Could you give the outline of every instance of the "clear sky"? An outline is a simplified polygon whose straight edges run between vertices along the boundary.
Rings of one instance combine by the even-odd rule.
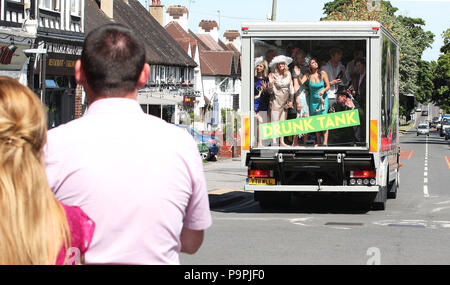
[[[267,16],[271,14],[272,10],[272,0],[165,0],[161,0],[161,4],[164,5],[164,15],[167,8],[173,5],[181,5],[189,8],[189,28],[194,32],[198,32],[198,26],[201,20],[214,20],[220,24],[220,34],[222,38],[226,30],[240,30],[242,22],[257,20],[265,20]],[[438,59],[440,53],[439,49],[443,44],[442,34],[446,29],[450,28],[450,0],[390,0],[391,4],[399,9],[395,15],[402,15],[414,18],[422,18],[426,24],[424,29],[435,34],[435,40],[431,48],[427,49],[423,54],[423,59],[429,61]],[[281,21],[318,21],[323,16],[323,8],[324,4],[332,0],[277,0],[276,20]],[[151,4],[152,0],[139,0],[144,6]]]

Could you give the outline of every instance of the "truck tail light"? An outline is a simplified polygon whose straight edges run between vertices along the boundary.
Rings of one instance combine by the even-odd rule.
[[[253,177],[266,178],[270,177],[270,170],[249,170],[248,173],[248,177]]]
[[[369,184],[372,186],[376,184],[376,178],[375,180],[376,175],[376,171],[362,170],[360,171],[350,171],[350,185],[361,185],[368,186]]]
[[[360,170],[362,171],[350,171],[350,177],[353,178],[372,178],[376,177],[376,171]]]

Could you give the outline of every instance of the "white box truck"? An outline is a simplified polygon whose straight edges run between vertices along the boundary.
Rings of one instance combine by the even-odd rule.
[[[293,195],[347,194],[351,197],[361,198],[377,209],[384,210],[387,198],[395,198],[399,187],[399,91],[399,53],[398,42],[380,23],[372,21],[323,21],[319,22],[247,22],[242,24],[242,85],[241,100],[242,126],[242,163],[249,169],[245,190],[254,192],[254,197],[262,207],[287,206]],[[308,60],[313,57],[321,66],[330,65],[330,52],[340,51],[340,62],[345,68],[346,79],[331,87],[326,95],[330,107],[340,104],[336,98],[336,90],[349,89],[350,85],[359,92],[347,92],[349,98],[361,101],[357,114],[349,109],[346,114],[329,109],[320,115],[313,115],[311,102],[314,91],[308,84],[308,80],[304,81],[305,97],[311,114],[303,115],[297,107],[287,106],[285,120],[280,121],[271,114],[272,100],[276,100],[276,95],[266,80],[266,88],[256,88],[255,59],[269,55],[294,57],[299,49],[304,53],[303,68],[304,74],[309,74]],[[352,62],[354,54],[365,60],[365,71],[351,75]],[[262,89],[269,101],[267,110],[255,108],[255,97],[260,98]],[[300,92],[300,87],[290,99],[295,104]],[[328,141],[322,140],[327,131]],[[291,67],[291,75],[298,75]],[[328,74],[330,82],[335,74]],[[353,138],[358,128],[358,139]],[[365,84],[361,84],[364,72]],[[287,145],[281,143],[281,137]]]

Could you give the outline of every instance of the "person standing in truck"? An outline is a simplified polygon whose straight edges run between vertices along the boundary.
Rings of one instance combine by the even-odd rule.
[[[307,84],[301,84],[301,78],[305,75],[308,70],[308,62],[305,61],[305,52],[300,49],[296,49],[293,56],[294,60],[292,69],[291,71],[293,80],[293,84],[296,96],[295,95],[294,106],[297,112],[297,118],[308,117],[309,115],[309,92]],[[298,146],[298,142],[299,136],[295,135],[293,141],[293,146]],[[308,134],[303,134],[303,141],[305,146],[308,138]]]
[[[349,144],[354,145],[361,142],[361,126],[353,126],[349,127],[336,129],[330,131],[329,139],[332,144],[338,145],[342,145]],[[330,109],[330,113],[339,112],[357,109],[359,116],[361,122],[364,117],[364,112],[359,103],[353,97],[349,90],[338,90],[336,94],[336,101]]]
[[[339,48],[332,48],[330,51],[330,59],[327,64],[322,67],[322,70],[326,72],[330,83],[330,91],[328,92],[328,96],[331,106],[336,100],[336,93],[340,85],[347,85],[349,80],[347,78],[345,66],[341,62],[343,51]]]
[[[266,62],[262,56],[255,59],[255,68],[254,75],[255,73],[254,82],[254,110],[256,114],[257,124],[257,129],[258,145],[259,147],[263,146],[260,134],[259,133],[259,124],[267,122],[269,102],[269,98],[267,93],[268,73],[268,67]]]
[[[311,116],[318,115],[323,115],[328,113],[329,106],[329,102],[327,92],[330,88],[330,84],[327,73],[319,68],[318,62],[316,58],[311,58],[309,65],[309,72],[302,77],[301,84],[308,82],[309,90],[309,111]],[[326,146],[328,145],[328,130],[323,132],[323,145]],[[321,132],[316,132],[316,147],[322,143],[321,136]]]
[[[269,66],[274,72],[269,74],[269,79],[268,90],[270,95],[270,99],[269,103],[271,122],[283,121],[287,119],[287,109],[293,107],[294,93],[295,93],[293,85],[291,73],[288,69],[288,65],[292,62],[292,58],[282,55],[274,57]],[[280,137],[280,146],[289,146],[284,141],[284,137]],[[275,139],[272,143],[276,144]]]

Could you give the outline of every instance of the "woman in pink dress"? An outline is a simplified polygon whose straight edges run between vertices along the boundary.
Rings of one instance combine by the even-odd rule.
[[[46,140],[46,118],[43,106],[36,95],[30,90],[12,78],[0,76],[0,225],[0,264],[34,265],[69,264],[80,264],[91,242],[95,226],[94,222],[79,208],[63,205],[55,198],[48,185],[43,160],[43,150]]]

